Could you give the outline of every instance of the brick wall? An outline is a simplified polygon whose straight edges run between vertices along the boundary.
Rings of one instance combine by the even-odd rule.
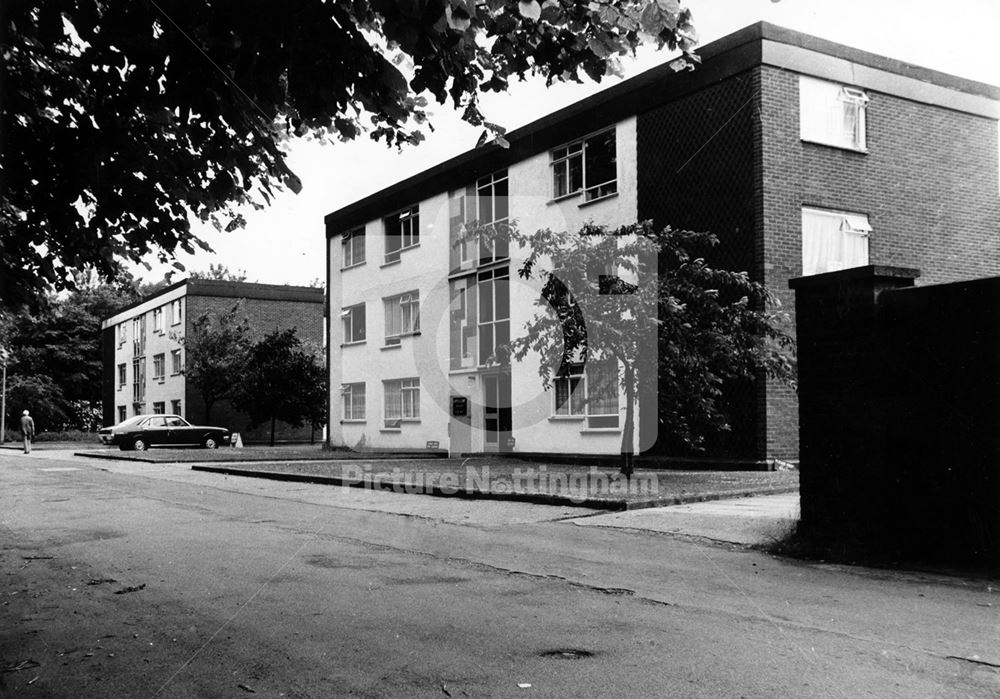
[[[801,275],[801,209],[805,205],[867,214],[873,230],[870,240],[870,263],[921,269],[921,284],[969,279],[1000,274],[1000,200],[998,196],[997,121],[870,91],[867,112],[867,154],[802,142],[799,135],[798,74],[765,65],[754,70],[760,87],[758,224],[763,231],[765,282],[782,297],[786,310],[795,315],[786,280]],[[793,391],[769,387],[766,410],[767,455],[793,459],[798,451],[797,403]]]
[[[755,232],[754,134],[756,127],[755,73],[747,71],[637,116],[638,157],[638,211],[640,220],[653,219],[657,226],[714,232],[720,239],[720,245],[705,255],[711,263],[731,269],[750,272],[758,280],[761,275],[761,247]],[[725,387],[726,411],[733,430],[717,435],[707,447],[706,456],[749,459],[763,458],[762,422],[758,405],[764,396],[759,387],[746,383]],[[659,439],[655,451],[662,454],[690,455],[682,446]]]
[[[259,339],[276,330],[296,328],[299,339],[315,348],[317,356],[322,359],[324,315],[322,302],[314,302],[248,298],[243,301],[243,310],[249,321],[253,338]],[[213,405],[210,420],[211,424],[222,426],[240,432],[244,441],[257,442],[268,441],[270,437],[270,424],[251,429],[247,415],[234,409],[227,399]],[[191,323],[205,312],[215,316],[224,314],[240,302],[239,298],[208,296],[188,296],[185,322],[186,332],[190,331]],[[307,441],[314,436],[317,441],[321,440],[321,433],[312,434],[309,424],[298,429],[280,421],[275,428],[275,441]],[[205,405],[197,391],[189,385],[186,389],[186,403],[185,413],[192,422],[205,422]]]

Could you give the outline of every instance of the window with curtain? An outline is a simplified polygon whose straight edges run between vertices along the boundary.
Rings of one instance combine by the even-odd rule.
[[[585,380],[582,364],[572,364],[564,371],[553,379],[553,384],[555,404],[554,414],[558,417],[584,416],[586,408],[585,403]]]
[[[413,291],[384,299],[385,313],[385,339],[386,345],[392,345],[399,344],[402,336],[417,334],[420,329],[419,306],[419,291]]]
[[[363,226],[342,235],[342,266],[345,268],[356,266],[365,262],[366,252],[365,230]]]
[[[866,110],[869,98],[863,90],[800,75],[800,133],[803,140],[855,150],[866,150]]]
[[[420,393],[419,378],[405,378],[407,379],[389,380],[383,382],[384,390],[384,427],[388,429],[399,428],[403,420],[420,420]]]
[[[344,308],[341,314],[343,325],[343,340],[344,344],[364,342],[366,338],[366,319],[365,304],[364,303]]]
[[[341,392],[343,400],[343,420],[365,420],[366,416],[365,403],[366,394],[365,387],[365,383],[356,383],[342,384],[341,388]]]
[[[869,237],[872,230],[866,215],[862,214],[811,208],[802,208],[802,275],[806,276],[862,266],[869,264]]]
[[[619,390],[618,365],[616,360],[599,360],[588,362],[586,369],[587,377],[587,405],[588,427],[593,428],[615,428],[619,426]]]

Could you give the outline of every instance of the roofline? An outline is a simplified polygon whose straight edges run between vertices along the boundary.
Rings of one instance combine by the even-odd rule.
[[[194,279],[184,279],[127,305],[120,307],[102,320],[107,320],[168,294],[187,285],[185,296],[244,298],[251,299],[293,301],[316,303],[324,303],[325,291],[321,288],[302,286],[267,284],[218,280]]]
[[[853,48],[766,22],[757,22],[697,49],[703,63],[693,71],[677,72],[666,62],[512,131],[505,136],[510,144],[508,150],[492,144],[470,150],[324,216],[327,239],[384,215],[400,202],[410,203],[424,199],[427,191],[441,192],[464,187],[469,180],[503,168],[572,139],[572,133],[589,133],[674,100],[709,85],[763,64],[763,43],[769,41],[831,56],[864,66],[992,100],[1000,100],[1000,88]]]

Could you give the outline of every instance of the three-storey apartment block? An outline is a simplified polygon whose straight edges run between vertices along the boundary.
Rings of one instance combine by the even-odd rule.
[[[321,348],[324,337],[324,290],[316,288],[195,279],[175,283],[117,312],[102,322],[104,379],[102,388],[103,420],[105,425],[116,424],[134,415],[148,413],[176,414],[203,425],[207,421],[241,433],[247,441],[257,441],[270,437],[267,426],[250,429],[247,416],[233,409],[226,399],[214,405],[210,416],[206,419],[204,402],[199,392],[185,380],[184,369],[186,357],[184,342],[195,321],[204,314],[220,316],[240,302],[255,336],[260,337],[275,330],[295,327],[301,340]],[[275,431],[280,440],[302,440],[310,438],[310,427],[296,428],[283,424]]]
[[[655,68],[508,134],[509,149],[488,143],[327,216],[331,444],[416,448],[436,444],[455,453],[496,451],[613,454],[620,448],[623,400],[603,378],[617,370],[604,363],[562,373],[543,391],[535,358],[507,366],[496,361],[496,348],[521,334],[539,293],[517,277],[517,260],[523,253],[498,240],[467,240],[462,233],[467,223],[514,222],[524,233],[545,228],[575,231],[586,221],[616,226],[650,218],[658,226],[713,231],[721,242],[709,261],[765,281],[793,315],[788,279],[871,263],[920,268],[926,283],[1000,274],[1000,207],[997,153],[998,88],[935,72],[763,23],[753,25],[700,49],[702,63],[692,72]],[[797,405],[793,389],[760,381],[726,387],[725,403],[733,429],[712,442],[706,456],[753,462],[797,458]],[[655,405],[639,405],[637,447],[665,455],[689,456],[659,436]]]

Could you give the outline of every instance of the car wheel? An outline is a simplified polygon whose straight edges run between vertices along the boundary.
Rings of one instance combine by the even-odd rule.
[[[208,449],[214,449],[218,448],[218,443],[214,437],[207,437],[204,441],[203,446]]]
[[[139,451],[143,451],[147,450],[148,446],[147,442],[142,438],[137,438],[132,441],[132,449]]]

